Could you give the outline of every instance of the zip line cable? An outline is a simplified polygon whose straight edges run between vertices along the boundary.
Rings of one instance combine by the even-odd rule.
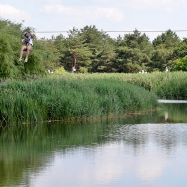
[[[33,33],[67,33],[70,31],[36,31]],[[130,33],[135,31],[106,31],[100,30],[103,32],[104,32],[108,33],[106,32],[111,33],[119,33],[121,32],[126,33]],[[150,32],[151,33],[162,32],[162,33],[167,31],[139,31],[137,32],[142,32],[146,33]],[[187,30],[172,30],[170,31],[177,32],[187,32]],[[12,30],[4,29],[0,29],[1,30],[8,31],[19,32],[21,31]]]

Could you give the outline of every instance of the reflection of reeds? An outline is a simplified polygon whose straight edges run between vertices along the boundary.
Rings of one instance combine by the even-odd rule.
[[[59,77],[57,78],[51,78],[28,81],[10,81],[0,85],[0,122],[9,122],[7,123],[23,121],[24,122],[35,122],[52,119],[53,120],[58,120],[82,118],[93,116],[93,117],[98,116],[122,113],[150,109],[156,106],[156,96],[152,93],[150,93],[144,89],[121,81],[109,79],[97,79],[75,80],[67,80]]]
[[[77,149],[83,147],[87,149],[92,147],[93,149],[99,145],[102,146],[107,145],[111,142],[117,141],[114,135],[119,135],[118,131],[121,129],[121,126],[127,126],[127,131],[119,132],[124,134],[120,138],[121,140],[125,133],[129,144],[133,143],[135,148],[140,147],[136,145],[141,145],[142,141],[137,141],[137,139],[133,139],[128,137],[128,131],[132,130],[131,125],[126,125],[128,124],[145,123],[150,121],[155,122],[157,121],[157,116],[155,115],[146,114],[141,116],[130,116],[126,118],[122,118],[102,121],[96,122],[63,122],[51,123],[36,125],[35,124],[29,125],[22,124],[14,125],[0,126],[0,182],[0,186],[31,186],[29,183],[30,175],[34,174],[37,175],[47,166],[53,161],[55,153],[61,154],[73,153]],[[145,137],[141,135],[140,138],[142,139]]]

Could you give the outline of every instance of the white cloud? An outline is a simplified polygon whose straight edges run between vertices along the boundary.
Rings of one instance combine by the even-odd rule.
[[[57,16],[57,17],[62,16],[66,16],[66,17],[81,20],[89,19],[96,20],[103,18],[110,20],[108,21],[118,22],[122,21],[124,19],[124,15],[122,11],[117,8],[113,7],[109,8],[94,8],[88,7],[84,9],[79,8],[65,7],[61,5],[55,4],[51,5],[47,5],[42,9],[40,11],[41,14]]]
[[[97,18],[100,18],[98,17],[103,16],[112,21],[119,22],[117,21],[121,21],[124,19],[124,15],[123,12],[116,8],[97,8],[96,14],[95,12]]]
[[[4,5],[0,4],[0,17],[4,18],[5,19],[9,19],[15,21],[22,21],[20,20],[30,21],[31,19],[31,15],[28,13],[22,10],[18,9],[15,8],[15,7],[8,5]]]
[[[128,3],[124,4],[124,5],[129,7],[138,9],[143,8],[149,8],[162,9],[166,11],[174,11],[178,9],[179,7],[180,6],[186,4],[186,0],[179,0],[181,1],[175,0],[133,0]]]
[[[57,15],[76,15],[77,12],[78,14],[77,10],[70,7],[68,8],[69,7],[64,7],[61,5],[54,4],[52,5],[47,5],[43,8],[45,9],[40,10],[40,12],[48,14]]]
[[[135,170],[136,170],[136,173],[139,178],[144,181],[153,181],[159,178],[162,174],[167,165],[167,162],[165,157],[159,155],[162,155],[160,151],[157,150],[158,152],[156,156],[155,153],[151,153],[148,151],[147,150],[146,154],[140,153],[136,165],[137,166]]]
[[[134,3],[138,3],[137,4],[142,6],[145,7],[159,7],[171,5],[174,1],[175,0],[134,0]]]

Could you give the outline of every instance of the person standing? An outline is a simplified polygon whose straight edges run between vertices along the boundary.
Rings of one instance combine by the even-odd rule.
[[[23,46],[22,47],[20,52],[20,56],[19,61],[22,61],[23,52],[26,51],[26,55],[25,62],[29,61],[28,60],[29,53],[33,50],[33,36],[34,38],[33,34],[32,34],[28,31],[29,32],[24,32],[25,39],[22,40],[22,45],[25,45]]]

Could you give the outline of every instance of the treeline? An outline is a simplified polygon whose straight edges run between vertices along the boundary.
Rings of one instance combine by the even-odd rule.
[[[28,63],[18,62],[21,45],[21,39],[23,39],[23,32],[29,30],[34,32],[34,28],[24,28],[22,23],[14,23],[8,20],[4,20],[0,19],[0,77],[17,77],[30,74],[45,74],[47,69],[54,70],[62,66],[64,67],[66,71],[71,71],[73,66],[77,69],[77,72],[113,72],[136,73],[143,69],[149,72],[160,71],[164,71],[166,67],[171,71],[180,70],[187,71],[187,38],[180,39],[175,32],[168,30],[155,38],[152,42],[146,34],[141,34],[136,28],[132,34],[119,35],[117,38],[111,38],[107,33],[100,31],[94,26],[86,26],[79,30],[74,28],[68,32],[68,37],[61,35],[51,37],[51,39],[41,38],[40,39],[35,37],[34,42],[34,51],[30,54]]]

